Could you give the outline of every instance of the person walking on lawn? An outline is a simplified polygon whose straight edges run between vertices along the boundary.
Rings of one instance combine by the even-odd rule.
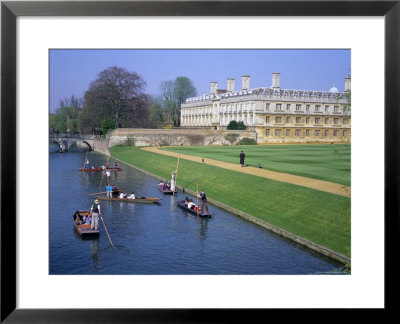
[[[245,154],[243,151],[241,151],[240,156],[240,162],[242,168],[244,166]]]

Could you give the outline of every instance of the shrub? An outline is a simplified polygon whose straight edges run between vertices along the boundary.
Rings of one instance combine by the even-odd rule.
[[[234,144],[239,136],[239,134],[232,133],[234,134],[228,134],[224,136],[225,140],[226,140],[232,144],[230,145]]]
[[[232,120],[227,126],[227,130],[245,130],[246,128],[246,127],[243,122],[243,121],[238,122],[234,120]]]
[[[241,139],[237,144],[238,145],[257,145],[257,144],[256,140],[252,138],[245,137]]]
[[[237,123],[237,130],[245,130],[246,128],[246,127],[243,122],[244,121],[241,121]]]
[[[237,122],[234,120],[232,120],[232,122],[231,120],[227,126],[227,130],[237,130]]]

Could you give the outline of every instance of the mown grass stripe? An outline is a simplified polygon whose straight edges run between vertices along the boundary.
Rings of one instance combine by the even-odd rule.
[[[329,144],[319,145],[314,144],[312,145],[270,145],[222,146],[197,146],[175,147],[164,147],[165,150],[228,162],[238,164],[240,149],[246,153],[245,164],[256,167],[260,164],[264,168],[269,170],[313,178],[350,186],[351,182],[350,172],[351,170],[351,146],[348,144],[337,144],[333,145]]]

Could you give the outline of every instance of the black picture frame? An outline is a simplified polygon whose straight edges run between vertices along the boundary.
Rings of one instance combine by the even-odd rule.
[[[259,1],[100,1],[2,1],[1,6],[1,296],[1,322],[10,323],[143,323],[148,322],[165,323],[236,322],[243,316],[256,320],[257,316],[264,316],[264,310],[224,309],[63,309],[16,309],[16,276],[16,217],[9,217],[16,214],[16,160],[16,34],[16,19],[20,16],[385,16],[385,141],[385,204],[385,310],[393,310],[396,306],[396,299],[389,296],[396,296],[398,284],[398,276],[390,265],[392,258],[399,256],[395,240],[399,234],[399,159],[400,149],[399,145],[400,75],[400,1],[322,1],[276,1]]]

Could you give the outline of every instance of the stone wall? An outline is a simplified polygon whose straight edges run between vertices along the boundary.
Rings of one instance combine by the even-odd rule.
[[[106,139],[94,139],[93,142],[93,150],[97,152],[99,152],[105,155],[110,155],[110,153],[108,147],[108,140]]]
[[[108,147],[119,146],[172,146],[211,145],[220,145],[227,141],[223,138],[228,134],[239,134],[238,140],[245,137],[256,139],[256,132],[252,130],[238,131],[240,130],[215,130],[212,128],[203,128],[165,129],[137,129],[119,128],[107,134]]]

